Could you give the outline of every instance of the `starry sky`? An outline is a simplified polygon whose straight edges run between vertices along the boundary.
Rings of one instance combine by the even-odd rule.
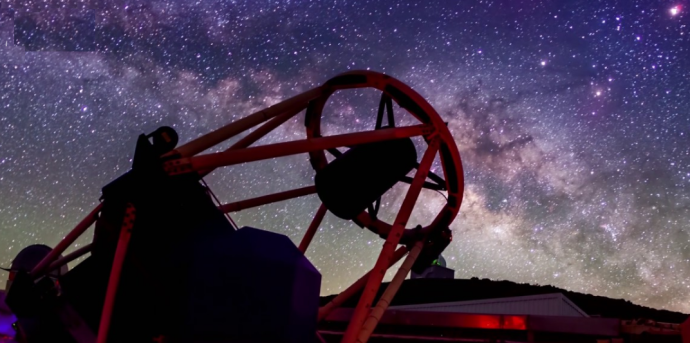
[[[581,292],[626,299],[647,306],[690,312],[690,29],[690,3],[685,0],[663,1],[507,1],[301,1],[161,0],[23,1],[3,3],[0,18],[0,264],[6,267],[22,247],[39,242],[54,246],[98,201],[101,187],[129,169],[137,136],[167,124],[177,129],[181,143],[311,88],[346,70],[371,69],[396,77],[422,94],[448,122],[461,153],[465,174],[465,196],[459,216],[453,224],[454,240],[443,255],[458,278],[480,277],[555,286]],[[322,294],[337,293],[372,267],[383,240],[328,213],[307,254],[323,275]],[[221,169],[205,179],[224,203],[312,184],[314,173],[305,154]],[[233,214],[235,222],[282,233],[298,242],[320,203],[315,195]],[[324,133],[331,134],[373,129],[379,93],[370,89],[337,93],[324,109]],[[427,224],[445,199],[437,193],[424,190],[409,224]],[[301,115],[263,139],[260,144],[305,138]],[[393,219],[406,187],[398,185],[385,199],[380,217]],[[398,107],[399,124],[412,123]],[[85,236],[77,246],[91,241]]]

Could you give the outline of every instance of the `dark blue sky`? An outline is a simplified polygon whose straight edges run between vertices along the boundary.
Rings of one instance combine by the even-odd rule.
[[[388,73],[417,89],[447,120],[461,152],[466,173],[466,191],[461,213],[453,226],[455,239],[444,255],[458,277],[481,277],[554,285],[576,291],[627,299],[646,305],[690,312],[690,191],[690,58],[690,4],[685,1],[423,1],[213,1],[116,1],[84,7],[41,3],[4,6],[0,27],[0,208],[0,262],[6,266],[21,247],[38,242],[53,245],[96,203],[102,186],[129,168],[136,135],[166,124],[177,128],[183,142],[323,82],[333,75],[351,69],[370,69]],[[372,266],[381,243],[380,238],[328,215],[308,254],[324,276],[323,294],[336,293]],[[311,184],[313,175],[304,155],[223,170],[208,179],[221,200],[230,201]],[[319,204],[314,196],[236,215],[238,223],[278,231],[298,241]],[[374,92],[354,92],[336,96],[326,109],[325,130],[332,133],[373,128],[376,105]],[[424,193],[411,222],[426,223],[442,201],[440,194]],[[304,132],[298,117],[265,142],[303,138]],[[382,216],[393,216],[402,190],[394,191]]]

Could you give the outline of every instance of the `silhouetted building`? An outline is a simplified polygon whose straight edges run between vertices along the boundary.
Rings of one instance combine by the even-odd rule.
[[[446,267],[446,261],[440,254],[437,259],[433,261],[431,266],[430,266],[421,273],[416,273],[412,270],[410,277],[412,279],[454,279],[454,270]]]
[[[686,314],[637,306],[627,301],[571,292],[550,286],[535,286],[502,281],[481,280],[474,278],[470,280],[456,279],[426,279],[406,280],[389,308],[383,315],[369,342],[376,343],[429,342],[518,342],[522,343],[543,342],[595,343],[690,343],[690,323]],[[319,332],[326,342],[340,342],[352,316],[357,296],[343,307],[335,310],[319,326]]]
[[[464,301],[395,306],[390,307],[391,310],[422,311],[460,313],[487,314],[522,315],[558,316],[565,317],[590,317],[586,313],[561,293],[554,293],[526,296],[474,300]]]

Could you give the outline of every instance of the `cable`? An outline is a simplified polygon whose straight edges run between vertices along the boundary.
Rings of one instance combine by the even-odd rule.
[[[448,200],[448,199],[446,195],[441,192],[441,191],[433,189],[436,191],[436,192],[443,196],[446,200],[447,202]]]

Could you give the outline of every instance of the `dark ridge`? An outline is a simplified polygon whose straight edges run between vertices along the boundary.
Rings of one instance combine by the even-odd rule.
[[[486,279],[471,278],[473,279],[417,279],[405,280],[390,306],[430,303],[474,300],[556,293],[562,293],[590,316],[625,319],[651,319],[659,322],[676,323],[681,323],[688,319],[688,314],[664,310],[660,310],[634,304],[624,299],[613,299],[605,297],[573,292],[552,286],[542,286],[526,284],[520,284],[508,281],[494,281]],[[358,293],[342,306],[346,307],[355,307],[361,293]],[[325,304],[335,296],[331,295],[321,298],[321,305]],[[378,293],[377,300],[388,284],[384,283]]]

